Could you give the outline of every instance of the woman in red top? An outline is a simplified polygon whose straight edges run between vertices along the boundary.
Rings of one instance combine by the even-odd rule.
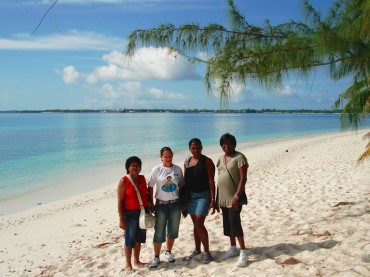
[[[119,224],[120,228],[125,229],[125,245],[124,249],[126,260],[126,271],[133,271],[132,262],[131,264],[132,248],[134,253],[134,264],[139,267],[143,267],[146,265],[139,260],[141,244],[146,242],[146,229],[140,229],[139,225],[140,205],[136,191],[127,175],[120,179],[117,190],[118,200],[118,209],[120,221]],[[127,173],[131,178],[139,191],[145,208],[148,208],[148,193],[147,184],[144,176],[139,174],[142,164],[141,160],[137,156],[132,156],[126,160],[125,166]]]

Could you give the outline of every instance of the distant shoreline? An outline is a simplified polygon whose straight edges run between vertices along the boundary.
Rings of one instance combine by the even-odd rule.
[[[279,109],[259,109],[261,110],[253,109],[216,109],[218,110],[210,109],[46,109],[44,110],[14,110],[0,111],[0,113],[296,113],[329,114],[337,114],[342,112],[342,110],[322,110],[300,109],[289,110]]]

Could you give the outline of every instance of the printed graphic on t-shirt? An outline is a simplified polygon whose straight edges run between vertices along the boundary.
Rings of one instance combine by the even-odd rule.
[[[172,178],[171,176],[167,176],[167,181],[163,184],[162,189],[163,191],[168,192],[172,192],[176,190],[177,186],[174,182],[173,184]]]

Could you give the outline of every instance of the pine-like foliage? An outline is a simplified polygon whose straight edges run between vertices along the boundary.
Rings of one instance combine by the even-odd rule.
[[[192,61],[204,63],[206,67],[205,82],[207,92],[211,92],[213,84],[217,84],[217,91],[222,106],[226,106],[232,93],[232,83],[237,82],[245,84],[252,81],[266,88],[281,86],[284,80],[290,76],[306,77],[318,67],[326,68],[331,78],[337,80],[350,76],[353,80],[352,85],[340,94],[333,107],[343,109],[341,120],[342,126],[357,128],[366,117],[370,109],[370,47],[369,43],[370,33],[370,0],[334,0],[330,10],[324,18],[307,0],[302,1],[305,18],[302,22],[291,21],[277,25],[271,25],[267,19],[262,26],[250,24],[239,11],[232,0],[228,0],[229,9],[228,13],[230,28],[215,24],[210,24],[204,27],[194,24],[175,26],[171,24],[161,25],[156,28],[144,30],[135,30],[129,36],[129,42],[125,53],[129,56],[134,55],[136,48],[144,46],[168,47],[170,51],[187,57]],[[207,59],[201,59],[196,56],[200,51],[207,52]]]

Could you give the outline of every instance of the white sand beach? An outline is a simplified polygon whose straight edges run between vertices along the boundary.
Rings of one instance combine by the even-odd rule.
[[[237,258],[220,261],[221,252],[229,248],[229,239],[223,235],[221,214],[209,215],[205,223],[210,235],[210,250],[216,260],[206,265],[196,258],[190,262],[183,259],[195,248],[192,237],[192,225],[190,217],[181,220],[180,237],[176,240],[173,250],[176,262],[169,265],[161,253],[162,262],[157,269],[137,268],[130,276],[290,276],[370,276],[370,160],[361,165],[356,165],[357,157],[364,151],[367,141],[362,140],[362,135],[370,130],[364,130],[357,133],[338,133],[284,140],[243,149],[243,144],[238,144],[237,149],[245,154],[250,164],[246,189],[250,204],[243,207],[242,218],[250,262],[243,268],[235,267]],[[0,276],[125,276],[125,260],[123,254],[123,232],[118,226],[116,191],[117,184],[108,184],[105,188],[45,204],[38,205],[28,210],[0,217]],[[142,246],[141,257],[142,262],[149,262],[153,256],[152,238],[154,230],[147,230],[147,243]],[[209,156],[216,162],[221,150],[204,149],[203,153]],[[176,164],[182,165],[175,153]],[[142,173],[149,176],[149,169]]]

